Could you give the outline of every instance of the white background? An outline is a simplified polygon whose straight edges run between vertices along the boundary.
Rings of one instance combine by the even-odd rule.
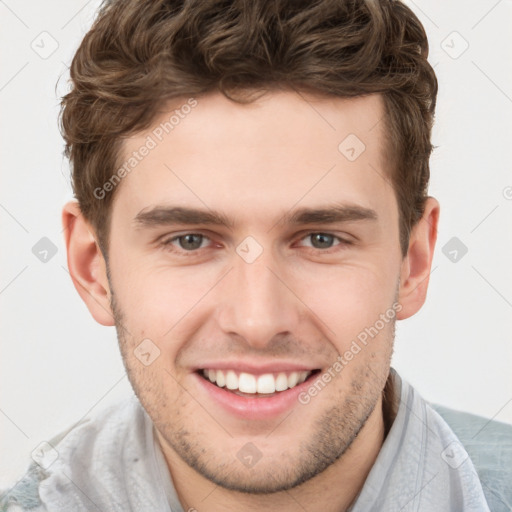
[[[30,453],[41,441],[47,440],[94,409],[99,409],[131,391],[121,362],[114,328],[105,328],[95,323],[77,294],[68,275],[60,219],[61,206],[71,195],[67,162],[62,155],[63,143],[57,128],[58,98],[66,89],[67,65],[91,22],[98,2],[52,0],[25,2],[0,2],[2,63],[0,71],[0,100],[2,104],[0,218],[2,237],[0,285],[1,328],[0,409],[0,485],[13,484],[28,465]],[[394,367],[429,400],[512,424],[512,359],[511,336],[512,289],[512,241],[511,233],[512,193],[511,156],[512,134],[512,5],[510,1],[407,1],[425,26],[431,45],[430,61],[435,67],[440,86],[433,143],[438,146],[431,159],[431,193],[442,203],[441,222],[428,299],[422,311],[411,319],[398,323]],[[57,246],[58,252],[47,264],[37,260],[31,249],[42,237],[47,237]],[[441,248],[454,236],[467,245],[468,253],[455,264],[444,255]],[[49,51],[53,38],[58,44],[57,50],[44,60],[31,47],[32,41],[42,47]]]

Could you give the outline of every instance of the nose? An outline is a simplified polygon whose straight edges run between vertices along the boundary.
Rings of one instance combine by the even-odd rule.
[[[299,322],[301,302],[294,294],[289,272],[283,271],[283,265],[279,266],[270,251],[264,251],[256,261],[249,263],[237,255],[233,259],[234,267],[227,277],[220,292],[218,316],[219,327],[227,334],[242,337],[246,344],[255,348],[266,348],[275,336],[280,335],[294,333]]]

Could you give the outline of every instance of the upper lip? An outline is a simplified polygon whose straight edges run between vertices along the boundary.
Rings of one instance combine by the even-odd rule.
[[[310,364],[287,362],[278,362],[274,361],[266,363],[258,363],[246,361],[224,361],[220,362],[207,362],[195,368],[196,371],[205,369],[222,370],[234,370],[239,372],[243,372],[255,375],[260,375],[270,373],[290,372],[311,371],[319,369],[321,368],[318,366],[313,366]]]

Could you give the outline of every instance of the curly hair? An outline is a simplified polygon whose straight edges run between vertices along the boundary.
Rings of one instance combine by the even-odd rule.
[[[110,178],[120,161],[123,138],[148,128],[167,100],[219,91],[231,100],[243,103],[254,100],[254,92],[286,87],[327,96],[351,97],[380,93],[384,100],[387,172],[395,193],[399,210],[400,243],[403,256],[407,253],[410,231],[423,214],[429,179],[429,158],[434,147],[430,143],[437,93],[437,78],[428,61],[428,40],[422,24],[409,8],[398,0],[110,0],[103,3],[91,28],[79,46],[70,67],[71,89],[61,101],[60,125],[65,144],[64,155],[70,159],[73,190],[83,215],[95,229],[103,254],[107,255],[110,212],[114,191],[99,201],[93,192]]]

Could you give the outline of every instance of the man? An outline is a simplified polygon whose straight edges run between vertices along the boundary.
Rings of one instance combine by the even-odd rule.
[[[439,203],[427,194],[431,134],[437,91],[436,76],[428,63],[426,34],[416,16],[400,2],[251,0],[174,2],[129,0],[106,2],[77,52],[71,67],[72,91],[63,99],[62,126],[77,201],[66,204],[63,213],[69,270],[77,290],[97,323],[116,326],[121,353],[135,397],[80,422],[48,443],[57,455],[52,464],[35,464],[2,501],[6,509],[17,504],[24,510],[152,510],[191,511],[258,510],[359,511],[374,510],[469,511],[507,510],[510,503],[510,427],[439,408],[445,419],[390,367],[396,321],[415,315],[425,301],[439,218]]]

